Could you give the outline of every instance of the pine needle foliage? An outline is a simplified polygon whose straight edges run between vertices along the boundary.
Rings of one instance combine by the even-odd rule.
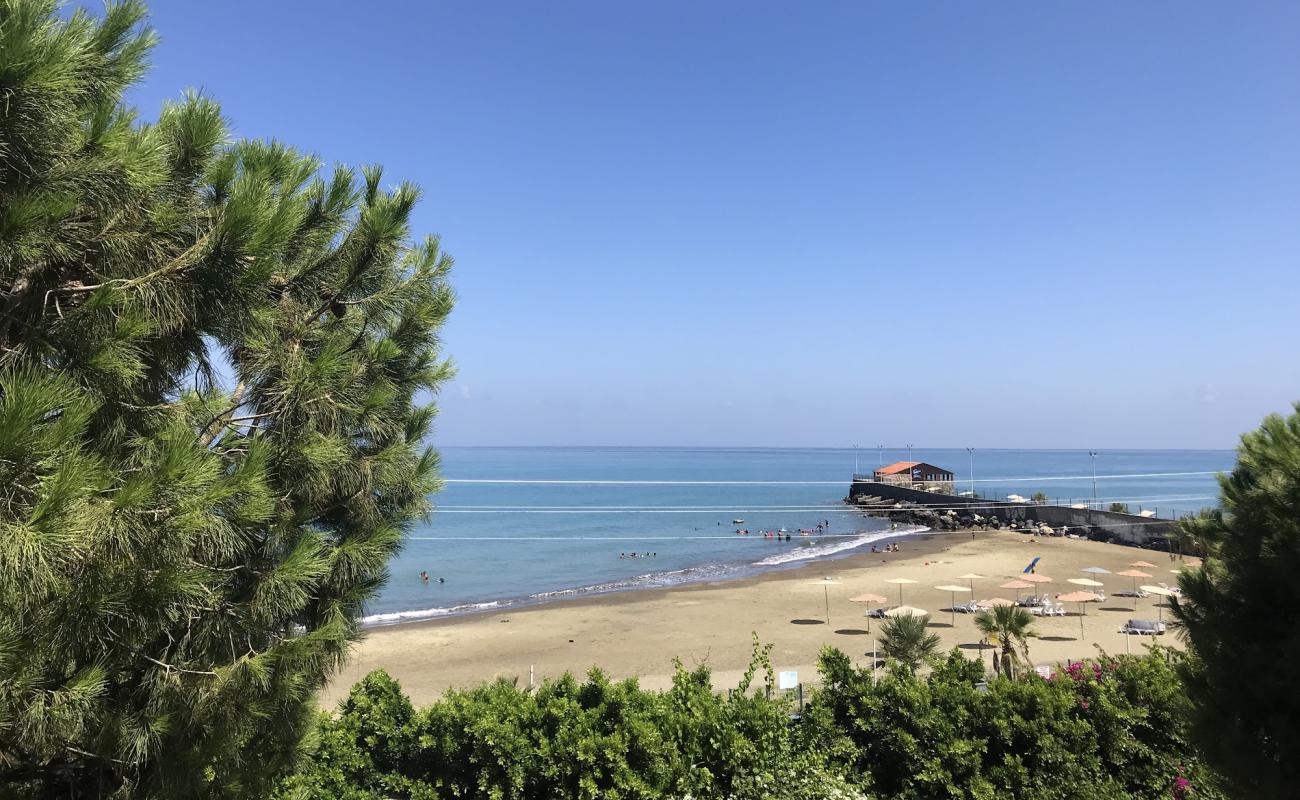
[[[409,184],[386,188],[380,168],[324,170],[318,160],[277,142],[234,142],[215,102],[193,93],[165,107],[156,123],[139,123],[122,94],[145,70],[154,39],[140,2],[114,2],[99,16],[78,11],[62,16],[50,0],[0,0],[0,785],[20,796],[116,797],[255,796],[292,759],[311,718],[310,699],[355,640],[360,610],[385,579],[387,562],[438,486],[436,455],[424,445],[435,411],[428,398],[451,373],[437,335],[454,302],[447,280],[452,261],[434,238],[412,241],[409,219],[420,193]]]
[[[1171,601],[1192,656],[1183,664],[1182,675],[1194,708],[1193,731],[1207,755],[1241,797],[1293,797],[1300,782],[1300,699],[1292,668],[1300,657],[1300,627],[1295,620],[1300,602],[1300,414],[1299,403],[1292,414],[1267,416],[1259,429],[1242,436],[1233,472],[1220,477],[1221,507],[1182,522],[1184,535],[1206,553],[1202,569],[1186,569],[1180,577],[1182,596]]]

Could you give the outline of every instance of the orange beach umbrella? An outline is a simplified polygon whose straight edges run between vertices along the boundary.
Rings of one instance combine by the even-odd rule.
[[[1135,569],[1124,570],[1115,574],[1122,576],[1133,578],[1134,606],[1134,610],[1137,610],[1138,587],[1137,578],[1149,578],[1153,577],[1151,574]]]
[[[1025,589],[1033,588],[1034,584],[1030,583],[1026,581],[1017,579],[1001,584],[999,588],[1016,590],[1017,594],[1017,602],[1018,604],[1020,590]]]
[[[870,604],[887,602],[887,598],[883,596],[870,593],[863,593],[850,598],[849,601],[857,603],[868,603],[868,612],[866,616],[867,622],[867,631],[870,632]]]
[[[1085,613],[1083,609],[1083,603],[1098,601],[1102,598],[1095,593],[1087,591],[1080,590],[1061,595],[1056,599],[1062,602],[1075,602],[1079,603],[1080,617],[1080,640],[1082,641],[1084,637],[1084,619]]]

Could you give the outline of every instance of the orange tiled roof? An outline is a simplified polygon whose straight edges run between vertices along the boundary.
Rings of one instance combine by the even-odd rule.
[[[909,471],[912,468],[920,464],[921,462],[902,461],[894,463],[877,469],[874,473],[882,475],[891,475]]]

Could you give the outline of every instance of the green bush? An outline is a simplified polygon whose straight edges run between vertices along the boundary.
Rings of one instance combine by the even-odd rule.
[[[769,696],[773,675],[764,649],[756,648],[755,660],[740,689],[725,695],[712,691],[708,669],[687,670],[678,664],[672,688],[664,692],[643,691],[634,680],[614,682],[595,669],[581,682],[569,675],[531,690],[503,680],[450,694],[416,712],[390,677],[377,671],[357,685],[336,715],[322,715],[301,769],[281,784],[280,798],[660,798],[1032,798],[1036,800],[1217,797],[1214,778],[1196,757],[1186,738],[1187,703],[1165,651],[1142,657],[1107,657],[1068,666],[1050,681],[1036,676],[985,681],[983,666],[954,650],[924,678],[898,666],[878,673],[854,667],[846,654],[829,648],[821,656],[822,685],[799,715],[788,696]]]

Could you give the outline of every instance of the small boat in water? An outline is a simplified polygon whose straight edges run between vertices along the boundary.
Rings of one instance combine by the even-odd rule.
[[[746,521],[742,518],[737,518],[732,520],[733,525],[734,524],[742,524]]]

